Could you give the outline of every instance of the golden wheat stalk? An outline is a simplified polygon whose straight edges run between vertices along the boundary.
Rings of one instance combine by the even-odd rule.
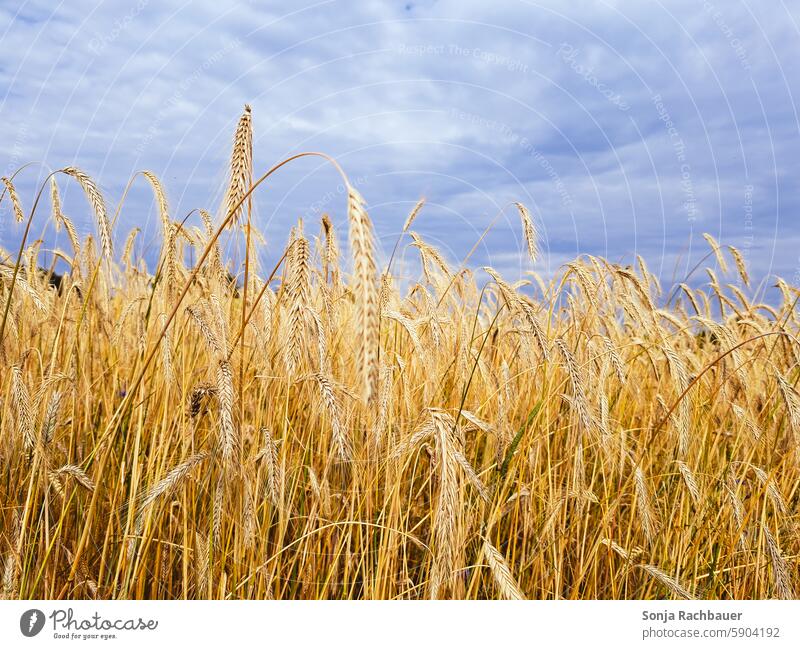
[[[15,364],[12,368],[12,400],[17,429],[24,444],[25,448],[29,450],[33,448],[35,444],[33,414],[29,393],[24,381],[22,370],[21,366]]]
[[[521,219],[523,232],[528,252],[531,262],[535,264],[539,253],[538,240],[533,220],[527,208],[521,203],[513,203],[518,211]]]
[[[726,261],[719,245],[715,238],[710,233],[704,233],[702,235],[711,248],[715,256],[718,265],[722,273],[727,273],[728,269]]]
[[[514,578],[502,554],[492,545],[488,539],[484,539],[482,547],[482,553],[488,564],[496,586],[503,599],[510,600],[525,600],[526,598],[522,592],[517,582]]]
[[[229,360],[222,359],[218,362],[217,371],[217,398],[219,406],[219,440],[218,444],[225,467],[233,467],[238,458],[239,446],[239,439],[233,419],[235,393],[233,383],[233,374]]]
[[[95,484],[89,477],[84,470],[77,466],[72,464],[67,464],[51,472],[51,475],[58,477],[66,475],[71,477],[81,486],[90,492],[95,490]]]
[[[637,508],[642,529],[648,541],[650,542],[654,541],[658,528],[658,520],[655,512],[655,508],[648,488],[645,480],[644,473],[641,466],[635,466],[634,471],[634,480]]]
[[[264,439],[264,445],[258,454],[256,459],[263,459],[266,469],[267,477],[266,481],[267,487],[267,492],[272,503],[276,507],[280,508],[284,481],[282,468],[279,461],[278,448],[277,444],[268,428],[265,427],[261,429]]]
[[[662,585],[668,589],[674,596],[683,599],[692,600],[696,599],[695,595],[683,586],[674,578],[670,576],[657,567],[649,564],[639,564],[638,567],[652,577]]]
[[[165,191],[160,181],[153,172],[146,170],[141,172],[153,189],[159,211],[159,215],[162,226],[162,234],[165,241],[169,235],[171,224],[171,220],[169,214],[169,209]]]
[[[303,236],[302,227],[302,220],[294,231],[294,237],[290,244],[290,250],[288,276],[286,286],[286,296],[289,303],[289,335],[286,350],[287,371],[289,375],[300,368],[305,338],[306,311],[309,305],[310,278],[308,240]]]
[[[99,234],[102,247],[102,251],[105,258],[110,261],[113,255],[113,248],[111,234],[111,227],[108,219],[104,200],[99,190],[93,180],[86,174],[82,171],[74,167],[66,167],[61,171],[77,180],[84,192],[88,201],[92,207],[97,221]]]
[[[224,198],[225,216],[234,215],[230,223],[232,228],[240,219],[244,208],[240,203],[252,184],[253,170],[252,116],[250,106],[245,104],[244,111],[239,120],[235,133],[230,162],[230,181]]]
[[[159,499],[173,492],[187,480],[193,469],[209,457],[208,452],[200,452],[190,456],[180,464],[169,471],[167,475],[148,490],[141,494],[136,503],[137,529],[141,529],[144,516],[149,508]]]
[[[14,184],[10,179],[4,176],[0,180],[4,186],[11,202],[14,216],[16,222],[19,223],[24,220],[24,214],[19,197]]]
[[[459,486],[455,461],[452,455],[451,422],[443,413],[431,412],[434,430],[439,478],[439,486],[433,518],[434,555],[429,590],[429,599],[439,599],[445,589],[452,588],[453,576],[455,565],[455,550],[457,542]]]
[[[353,258],[353,273],[354,277],[352,289],[356,297],[357,311],[357,337],[358,371],[360,377],[362,398],[367,401],[377,394],[378,374],[378,355],[380,316],[372,224],[366,211],[364,200],[354,187],[348,185],[348,216],[351,253]]]
[[[771,563],[774,583],[777,596],[781,599],[791,600],[795,599],[792,583],[791,571],[778,545],[777,541],[767,526],[762,526],[761,530],[766,540],[767,552]]]

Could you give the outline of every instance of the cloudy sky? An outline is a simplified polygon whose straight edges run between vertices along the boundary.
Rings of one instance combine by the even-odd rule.
[[[459,261],[501,209],[506,211],[473,257],[476,264],[492,264],[514,277],[528,270],[512,201],[520,200],[533,210],[544,244],[537,270],[547,274],[582,252],[627,262],[640,253],[668,285],[706,254],[703,231],[743,250],[754,276],[768,284],[774,274],[800,280],[798,61],[800,11],[796,2],[740,0],[523,1],[478,2],[474,0],[268,2],[154,2],[5,2],[0,7],[0,169],[6,176],[27,162],[37,162],[14,179],[28,208],[46,171],[74,163],[97,180],[113,209],[133,172],[148,168],[163,178],[175,219],[200,206],[218,212],[233,129],[245,103],[253,105],[256,172],[295,152],[315,150],[334,155],[366,198],[383,247],[390,250],[408,211],[422,195],[428,202],[414,229]],[[312,157],[283,168],[257,195],[258,222],[267,239],[261,255],[266,261],[283,247],[289,228],[300,216],[315,233],[320,212],[329,211],[345,233],[345,199],[334,170]],[[139,180],[125,201],[114,236],[121,243],[130,227],[143,227],[142,252],[151,255],[158,245],[157,217],[148,187]],[[62,180],[66,210],[86,233],[94,228],[79,190]],[[20,240],[5,200],[0,207],[0,240],[5,247]],[[48,244],[67,247],[63,234],[43,233]]]

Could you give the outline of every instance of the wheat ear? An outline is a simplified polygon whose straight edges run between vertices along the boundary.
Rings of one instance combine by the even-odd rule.
[[[76,179],[82,188],[89,202],[92,207],[97,221],[103,254],[110,261],[113,253],[113,248],[111,234],[111,227],[108,219],[104,200],[94,181],[86,174],[80,170],[74,167],[65,167],[62,172]]]
[[[239,204],[249,189],[252,182],[253,165],[252,136],[252,122],[251,109],[250,105],[245,105],[244,111],[240,118],[235,132],[230,164],[230,182],[226,194],[224,202],[227,217],[235,209],[235,216],[231,219],[231,224],[236,223],[241,217],[244,206]]]
[[[355,188],[348,186],[348,212],[350,244],[353,260],[354,282],[353,289],[357,302],[358,342],[358,369],[362,385],[362,396],[365,401],[369,400],[377,393],[378,375],[378,352],[380,316],[372,224],[365,208],[364,201]]]
[[[537,235],[533,220],[527,208],[521,203],[514,204],[518,211],[521,219],[523,232],[531,262],[535,263],[539,253]]]
[[[509,600],[525,600],[526,598],[522,592],[517,582],[514,578],[502,554],[490,543],[488,539],[485,539],[482,548],[483,555],[488,564],[498,590],[504,599]]]
[[[12,204],[12,208],[16,222],[22,222],[24,219],[24,214],[22,209],[20,200],[13,183],[8,177],[2,177],[0,180],[4,184]]]

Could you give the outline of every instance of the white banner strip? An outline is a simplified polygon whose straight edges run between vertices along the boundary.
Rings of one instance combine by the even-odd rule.
[[[188,602],[164,601],[0,601],[0,647],[81,647],[99,644],[113,648],[208,647],[346,647],[350,648],[469,647],[487,648],[581,646],[589,648],[641,646],[750,647],[800,647],[800,602],[767,601],[745,602],[682,602],[636,601],[432,602],[422,601],[382,602],[210,601]]]

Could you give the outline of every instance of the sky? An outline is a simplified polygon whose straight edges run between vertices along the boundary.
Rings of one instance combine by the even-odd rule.
[[[0,170],[4,176],[33,161],[14,179],[27,210],[48,171],[74,164],[97,180],[113,213],[132,174],[147,168],[162,178],[175,220],[197,207],[219,214],[233,132],[245,102],[253,107],[255,174],[294,153],[317,150],[335,157],[367,202],[385,260],[411,207],[423,196],[427,202],[413,228],[458,265],[494,219],[495,224],[470,259],[471,266],[492,265],[514,280],[532,269],[549,276],[580,254],[590,253],[628,264],[640,253],[666,286],[685,277],[708,252],[702,232],[740,249],[761,290],[774,284],[775,274],[800,284],[800,191],[798,187],[800,3],[776,0],[495,1],[466,0],[271,2],[154,2],[44,2],[0,2]],[[281,169],[256,193],[256,222],[266,240],[259,248],[262,262],[280,255],[292,225],[302,218],[309,233],[317,233],[320,213],[329,212],[346,241],[346,198],[337,172],[319,158],[304,158]],[[159,245],[158,217],[149,187],[139,178],[128,193],[114,229],[118,248],[133,226],[145,231],[137,251],[151,259]],[[534,266],[527,260],[514,200],[531,208],[542,242],[542,254]],[[79,187],[61,176],[65,208],[84,235],[95,229]],[[21,237],[6,199],[0,206],[0,243],[10,249]],[[46,224],[49,206],[33,227],[47,247],[69,248],[65,236]],[[415,256],[404,240],[402,258]]]

